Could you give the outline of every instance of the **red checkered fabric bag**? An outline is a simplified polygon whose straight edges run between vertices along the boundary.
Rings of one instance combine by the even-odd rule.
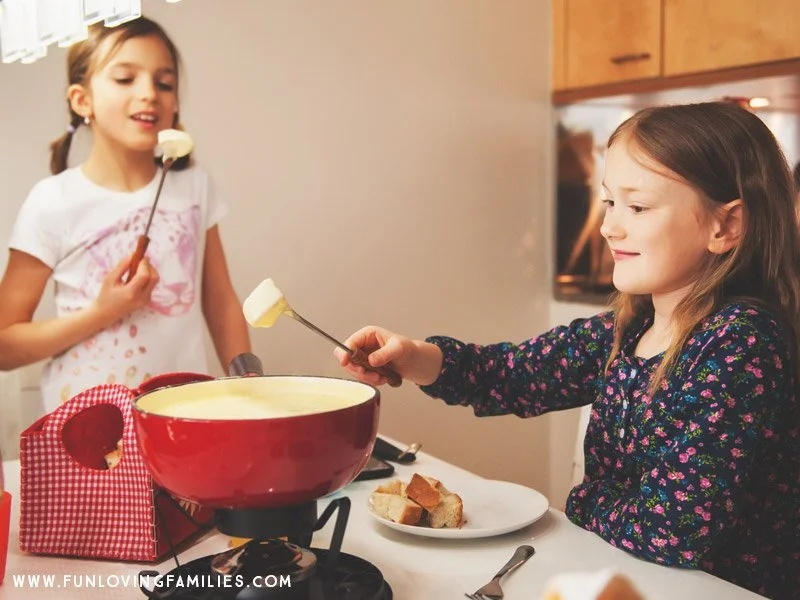
[[[135,390],[116,384],[100,385],[81,393],[35,423],[21,434],[20,517],[20,545],[22,550],[34,553],[148,562],[157,560],[199,529],[198,524],[210,524],[214,512],[175,499],[153,482],[139,452],[132,417],[132,401],[138,394],[163,386],[213,378],[194,374],[175,374],[154,378]],[[116,450],[121,438],[122,451],[117,464],[111,469],[105,457]]]

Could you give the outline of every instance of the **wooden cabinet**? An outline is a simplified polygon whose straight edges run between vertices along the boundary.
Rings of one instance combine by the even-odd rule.
[[[681,86],[690,81],[694,85],[746,78],[800,73],[800,0],[552,0],[553,45],[552,82],[557,101],[572,101],[576,99]]]
[[[566,0],[565,21],[565,88],[575,88],[655,77],[660,76],[661,56],[661,0]]]
[[[666,76],[700,72],[782,60],[800,57],[800,2],[796,0],[664,0],[664,72]]]

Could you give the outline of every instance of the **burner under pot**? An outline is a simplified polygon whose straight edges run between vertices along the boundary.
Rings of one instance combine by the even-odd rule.
[[[152,600],[393,600],[392,590],[377,567],[363,559],[340,551],[350,505],[348,497],[332,501],[310,530],[318,531],[336,511],[337,517],[329,549],[307,548],[299,544],[310,543],[311,535],[295,530],[288,538],[296,543],[277,538],[255,539],[234,549],[188,562],[159,577],[159,573],[150,570],[139,573],[143,579],[142,591]],[[265,519],[261,510],[236,515],[232,513],[232,519],[219,524],[225,533],[245,533],[243,529],[264,531],[278,526],[281,521],[286,529],[287,520],[273,518]],[[305,519],[290,519],[288,523],[304,523],[317,510],[315,506],[295,507],[293,516],[305,515]],[[285,511],[278,511],[272,517],[290,517]]]
[[[309,546],[312,533],[316,530],[318,521],[317,512],[317,503],[315,501],[286,507],[263,509],[217,509],[215,513],[217,527],[221,532],[234,537],[265,539],[287,537],[291,540],[304,546]]]
[[[145,593],[154,600],[393,600],[392,591],[377,568],[366,560],[344,553],[339,553],[336,567],[330,568],[326,565],[330,551],[322,549],[303,549],[280,540],[250,541],[248,549],[236,548],[242,552],[237,556],[231,556],[230,551],[192,561],[163,575],[152,591]],[[266,567],[266,571],[258,571],[265,566],[261,561],[266,557],[278,560],[283,564]],[[229,565],[231,570],[223,572],[222,565]],[[242,564],[234,567],[236,560],[243,560]]]

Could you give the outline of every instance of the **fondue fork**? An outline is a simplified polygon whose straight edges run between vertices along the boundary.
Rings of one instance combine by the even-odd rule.
[[[472,600],[502,600],[504,596],[503,591],[500,585],[500,581],[503,576],[522,565],[531,557],[535,554],[535,550],[532,546],[526,545],[519,546],[511,558],[497,573],[490,582],[480,588],[471,594],[464,595]]]
[[[295,320],[331,342],[349,354],[352,362],[369,370],[375,371],[387,378],[387,384],[393,387],[400,387],[402,380],[396,372],[386,367],[374,367],[369,363],[367,355],[360,349],[353,350],[335,338],[301,316],[297,312],[287,305],[282,312],[287,316]]]
[[[190,135],[184,131],[172,129],[168,129],[158,132],[158,144],[163,149],[161,176],[144,232],[137,240],[137,245],[131,260],[125,282],[129,282],[136,272],[139,264],[143,258],[150,243],[149,232],[167,173],[177,159],[187,156],[193,148],[194,144]]]
[[[403,379],[392,369],[384,366],[374,367],[369,363],[367,355],[360,349],[353,350],[340,341],[307,320],[292,309],[281,292],[274,283],[272,279],[264,279],[243,302],[243,312],[248,323],[253,327],[264,328],[271,327],[282,314],[287,316],[302,324],[348,353],[352,362],[364,368],[378,373],[386,378],[388,384],[393,387],[399,387]]]
[[[149,233],[167,172],[174,163],[174,159],[170,158],[163,161],[160,180],[158,186],[145,229],[143,234],[138,237],[137,241],[137,245],[132,258],[125,281],[126,283],[130,281],[136,272],[139,265],[145,254],[150,242]]]

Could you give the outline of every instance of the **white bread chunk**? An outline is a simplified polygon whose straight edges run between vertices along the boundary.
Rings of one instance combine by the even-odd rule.
[[[428,512],[427,519],[428,525],[433,528],[441,528],[445,527],[452,528],[460,528],[463,523],[463,502],[460,496],[454,493],[447,493],[442,495],[442,500],[438,505]]]
[[[243,304],[244,317],[251,326],[265,328],[273,326],[277,319],[288,307],[286,300],[271,278],[262,281],[245,300]]]
[[[438,480],[426,478],[416,473],[414,473],[406,488],[406,495],[427,510],[431,511],[442,502],[442,493],[436,488],[439,484]]]
[[[371,493],[371,501],[373,510],[378,516],[401,524],[412,525],[418,524],[422,516],[423,510],[420,506],[411,500],[395,494],[376,492]]]
[[[406,488],[406,495],[425,509],[426,513],[423,519],[423,523],[433,528],[441,528],[445,527],[460,528],[463,524],[463,502],[460,496],[451,492],[437,479],[420,474],[414,473]]]
[[[432,486],[442,491],[446,491],[440,480],[424,475],[420,476]]]
[[[104,458],[108,468],[110,470],[116,467],[119,463],[122,457],[123,453],[123,443],[121,438],[117,443],[114,450],[106,454],[105,454]]]
[[[460,528],[464,525],[463,501],[459,495],[451,492],[436,478],[414,473],[408,484],[399,479],[394,479],[378,486],[371,496],[373,512],[379,516],[400,523],[437,528]]]
[[[401,493],[403,490],[403,485],[400,479],[393,479],[383,484],[378,486],[374,491],[378,493],[392,494],[400,496],[405,496],[405,494]]]
[[[565,573],[554,576],[545,587],[544,600],[644,600],[627,577],[608,569],[602,571],[587,573]]]
[[[173,160],[186,156],[192,151],[194,144],[190,135],[184,131],[173,129],[168,129],[158,132],[158,143],[163,152],[162,160],[172,159]]]

